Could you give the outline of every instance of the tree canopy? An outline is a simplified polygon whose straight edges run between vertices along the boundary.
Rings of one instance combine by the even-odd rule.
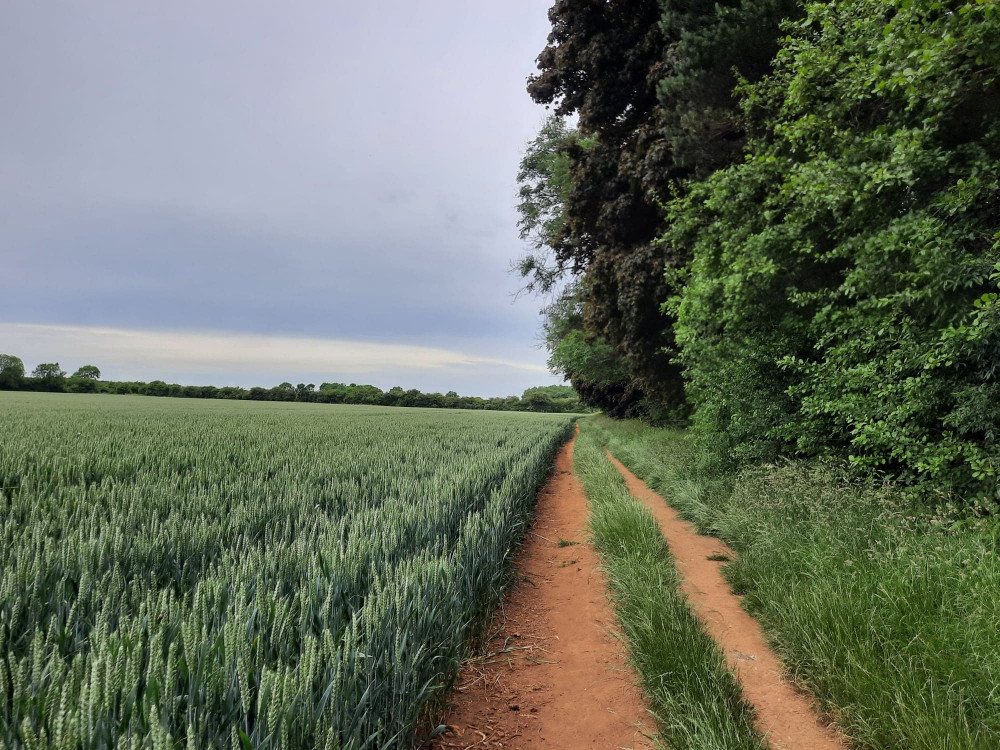
[[[20,358],[9,354],[0,354],[0,387],[13,389],[19,386],[23,381],[25,374],[25,370],[23,362]]]
[[[550,11],[552,31],[538,61],[539,73],[529,80],[528,91],[535,101],[552,106],[557,117],[577,115],[578,133],[571,133],[550,118],[525,156],[527,164],[558,165],[558,169],[520,170],[522,194],[545,196],[548,220],[533,241],[547,245],[552,263],[533,262],[543,255],[536,252],[519,269],[548,290],[554,277],[564,273],[586,276],[582,300],[586,329],[614,349],[629,373],[629,393],[645,394],[677,414],[684,411],[683,386],[671,318],[665,317],[661,302],[676,291],[672,276],[664,276],[663,267],[680,268],[690,260],[689,250],[662,239],[666,215],[662,205],[691,178],[704,175],[739,158],[744,140],[737,99],[732,90],[738,76],[755,81],[770,69],[781,19],[797,12],[795,3],[784,0],[693,5],[669,0],[559,0]],[[522,206],[522,227],[535,217]]]
[[[674,206],[670,241],[693,248],[689,282],[671,306],[679,315],[678,335],[699,425],[713,434],[727,436],[737,454],[768,457],[787,450],[803,454],[837,453],[866,468],[888,470],[910,481],[932,480],[950,487],[995,487],[997,416],[997,339],[995,267],[1000,258],[996,237],[1000,227],[1000,16],[991,4],[918,1],[853,0],[829,5],[810,5],[806,19],[790,26],[773,75],[741,89],[745,111],[758,123],[744,163],[713,174]]]
[[[1000,5],[972,0],[850,0],[825,4],[764,0],[693,4],[674,0],[557,0],[550,11],[552,30],[527,91],[560,118],[576,117],[576,131],[551,118],[528,149],[521,171],[521,219],[537,260],[519,266],[531,286],[555,293],[544,309],[543,329],[552,369],[568,378],[583,400],[614,415],[689,416],[707,446],[729,460],[758,460],[790,455],[841,457],[863,471],[881,471],[921,487],[1000,497],[998,473],[1000,310]]]
[[[83,365],[73,374],[72,378],[81,378],[91,380],[99,380],[101,376],[101,371],[97,366],[91,365]]]

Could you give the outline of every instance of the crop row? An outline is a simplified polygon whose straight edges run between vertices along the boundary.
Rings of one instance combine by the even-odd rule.
[[[5,394],[0,405],[0,482],[0,745],[35,747],[395,748],[412,745],[415,729],[452,679],[472,626],[494,600],[510,550],[527,520],[536,489],[571,424],[561,416],[206,402],[165,402],[136,397]]]

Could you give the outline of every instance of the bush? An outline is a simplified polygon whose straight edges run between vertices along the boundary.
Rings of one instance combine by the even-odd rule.
[[[665,239],[694,248],[684,292],[667,305],[679,315],[677,334],[698,425],[732,458],[766,458],[779,453],[839,455],[865,470],[882,470],[921,486],[995,495],[999,412],[992,407],[1000,393],[996,370],[999,350],[994,270],[1000,256],[997,234],[1000,224],[1000,10],[996,4],[926,0],[852,0],[808,6],[806,19],[790,24],[772,76],[742,88],[744,110],[755,132],[744,164],[715,173],[671,206],[672,228]]]

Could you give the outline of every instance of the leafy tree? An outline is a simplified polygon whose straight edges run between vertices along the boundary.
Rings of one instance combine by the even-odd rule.
[[[568,379],[584,403],[604,411],[613,416],[638,416],[644,412],[645,393],[635,385],[623,363],[614,350],[600,335],[589,333],[584,329],[584,296],[581,281],[568,286],[560,296],[545,309],[543,326],[545,342],[549,355],[548,366],[554,372]]]
[[[25,368],[22,360],[14,355],[6,354],[0,354],[0,389],[15,389],[20,387],[23,382],[25,374]]]
[[[746,163],[717,172],[673,206],[670,243],[694,249],[687,288],[669,304],[679,318],[678,335],[700,426],[718,443],[725,436],[736,457],[766,457],[782,452],[843,455],[861,468],[886,470],[906,480],[996,496],[1000,430],[996,288],[990,277],[1000,257],[1000,13],[997,4],[927,0],[846,0],[834,4],[809,4],[807,18],[790,26],[773,75],[743,88],[745,111],[755,126]]]
[[[170,392],[169,386],[163,380],[155,380],[147,383],[144,388],[143,391],[145,395],[161,397],[169,396]]]
[[[532,393],[544,393],[548,395],[553,399],[578,398],[576,391],[569,385],[549,385],[547,386],[539,386],[526,389],[523,393],[521,399],[527,399]]]
[[[101,372],[99,368],[93,365],[84,365],[77,370],[72,376],[74,378],[81,378],[91,380],[99,380],[101,376]]]
[[[571,246],[572,240],[564,231],[566,220],[566,208],[572,187],[570,149],[580,142],[577,132],[568,128],[563,116],[553,115],[547,118],[535,139],[529,143],[520,164],[517,180],[519,186],[518,227],[521,240],[529,240],[532,250],[518,261],[515,268],[527,282],[526,291],[547,293],[551,291],[566,271],[565,265],[572,254]]]
[[[74,375],[67,380],[67,388],[70,392],[77,393],[93,393],[98,392],[98,382],[94,379],[83,377],[78,377]]]
[[[288,382],[283,382],[268,391],[267,400],[278,401],[294,401],[296,398],[296,391],[294,386]]]
[[[624,357],[627,366],[642,382],[669,397],[679,398],[679,375],[663,350],[665,325],[655,299],[664,295],[662,269],[664,262],[662,247],[651,244],[662,228],[661,212],[651,192],[667,164],[663,151],[648,148],[657,140],[657,68],[667,49],[659,24],[660,10],[657,0],[561,0],[548,13],[553,26],[546,47],[538,57],[539,74],[529,79],[528,90],[536,102],[551,105],[558,116],[577,115],[579,132],[587,146],[568,147],[572,178],[559,237],[549,240],[555,259],[549,266],[588,275],[587,329],[598,335]],[[630,295],[626,305],[620,305],[619,292]]]
[[[553,260],[537,263],[538,252],[521,265],[522,272],[544,281],[561,272],[586,273],[586,330],[598,335],[624,359],[633,386],[680,410],[684,398],[671,317],[664,317],[660,302],[677,292],[676,275],[664,277],[663,267],[682,268],[690,259],[688,246],[658,240],[666,225],[661,203],[682,188],[685,182],[739,159],[745,142],[737,102],[731,92],[738,75],[754,81],[767,72],[778,41],[780,19],[797,11],[793,0],[748,0],[698,4],[673,0],[559,0],[550,11],[552,31],[538,62],[540,73],[529,80],[529,92],[537,102],[554,106],[557,116],[578,115],[579,136],[567,144],[547,125],[539,136],[543,154],[566,154],[569,158],[570,185],[562,213],[548,212],[559,220],[540,222]],[[540,172],[552,182],[544,197],[561,195],[563,167]]]
[[[552,411],[553,407],[553,400],[546,392],[535,391],[524,400],[527,407],[530,411],[543,412]]]
[[[61,369],[58,363],[41,363],[34,368],[32,375],[33,377],[39,379],[47,389],[61,388],[66,375],[65,371]]]

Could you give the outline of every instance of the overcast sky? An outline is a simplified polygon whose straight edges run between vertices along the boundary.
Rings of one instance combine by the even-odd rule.
[[[107,378],[246,385],[339,380],[499,396],[558,380],[544,371],[545,353],[537,348],[538,300],[511,298],[518,284],[507,268],[523,249],[516,232],[514,176],[521,150],[545,116],[523,90],[548,31],[547,0],[384,0],[371,2],[222,0],[85,1],[0,3],[0,351],[20,355],[28,366],[57,359],[67,370],[93,361]]]

